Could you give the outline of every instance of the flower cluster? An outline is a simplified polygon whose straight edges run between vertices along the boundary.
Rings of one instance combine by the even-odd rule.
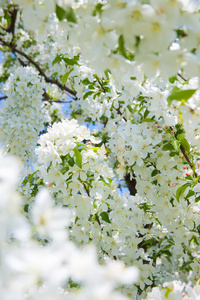
[[[11,298],[22,299],[28,298],[33,300],[40,299],[95,299],[97,294],[99,299],[117,299],[122,300],[129,299],[114,290],[119,286],[125,284],[131,284],[138,279],[138,270],[134,267],[125,268],[124,263],[110,260],[103,266],[98,263],[94,247],[88,246],[83,249],[77,248],[73,243],[69,241],[66,228],[69,222],[69,211],[65,208],[56,206],[47,191],[43,190],[37,195],[34,205],[31,210],[29,222],[22,212],[23,211],[21,198],[15,191],[18,178],[17,175],[19,171],[19,162],[12,157],[6,157],[0,160],[0,189],[1,193],[0,228],[1,273],[5,275],[1,278],[0,289],[1,297],[6,300]],[[79,286],[79,291],[75,292],[73,286]]]
[[[0,217],[0,232],[2,241],[5,281],[1,287],[4,299],[17,298],[44,299],[53,297],[57,299],[125,299],[113,290],[118,286],[122,294],[132,299],[190,299],[195,300],[199,298],[200,244],[199,240],[200,224],[200,125],[199,100],[200,40],[199,1],[144,0],[61,0],[7,1],[3,0],[0,12],[0,44],[3,55],[0,79],[6,99],[1,106],[0,121],[0,137],[4,152],[9,152],[21,158],[25,164],[31,164],[31,169],[21,181],[17,189],[22,194],[22,199],[5,190],[4,199],[10,199],[11,206],[3,200],[5,216]],[[132,264],[139,269],[140,275],[137,283],[129,285],[135,273]],[[68,109],[68,119],[62,112]],[[124,264],[130,267],[123,272]],[[92,250],[95,244],[97,254]],[[16,181],[14,175],[10,180]]]
[[[0,118],[1,125],[0,134],[0,140],[6,150],[12,154],[17,156],[27,163],[33,159],[34,155],[34,147],[37,141],[39,132],[44,128],[44,114],[41,107],[43,90],[45,85],[40,82],[40,78],[37,72],[31,67],[20,67],[16,69],[15,73],[11,74],[4,87],[4,92],[7,97],[6,101],[4,101],[1,107]]]

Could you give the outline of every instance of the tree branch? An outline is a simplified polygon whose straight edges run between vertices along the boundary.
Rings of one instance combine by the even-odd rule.
[[[125,175],[124,178],[128,188],[131,195],[134,196],[137,194],[136,185],[136,181],[134,173],[131,180],[131,178],[130,173],[129,173]]]
[[[15,29],[15,25],[17,16],[17,12],[18,12],[17,6],[15,7],[14,7],[13,11],[9,11],[9,13],[11,16],[11,22],[6,30],[8,32],[12,33],[13,37],[14,35]]]
[[[3,100],[7,99],[7,96],[2,96],[1,98],[0,96],[0,101]]]
[[[65,92],[74,99],[76,100],[77,99],[76,94],[77,93],[66,86],[61,84],[57,79],[53,79],[47,76],[44,71],[40,68],[39,64],[37,63],[25,53],[22,51],[16,48],[12,43],[8,43],[6,42],[1,38],[0,37],[0,41],[3,46],[5,46],[9,47],[12,51],[13,53],[17,53],[19,54],[28,60],[31,64],[35,66],[35,67],[38,71],[40,75],[44,77],[46,82],[54,84],[58,86],[61,90]]]

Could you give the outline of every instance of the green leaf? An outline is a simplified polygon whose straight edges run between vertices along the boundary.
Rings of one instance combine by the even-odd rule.
[[[55,64],[61,62],[62,58],[62,55],[57,55],[59,56],[56,56],[52,63],[53,66]]]
[[[72,167],[74,166],[74,162],[75,163],[73,158],[69,156],[67,160],[68,164]]]
[[[174,76],[169,78],[169,82],[173,84],[174,82],[178,80],[177,77],[178,76]]]
[[[162,149],[164,151],[173,151],[174,149],[173,145],[169,143],[167,144],[165,144]]]
[[[76,58],[72,58],[62,57],[62,58],[65,62],[67,65],[72,65],[70,66],[77,65],[78,65],[77,59]]]
[[[185,183],[185,184],[178,188],[176,192],[176,197],[178,202],[180,198],[184,193],[187,188],[187,187],[191,186],[191,183]]]
[[[140,123],[145,122],[155,122],[155,120],[153,120],[150,118],[144,118],[146,119],[142,119],[140,122]]]
[[[69,23],[70,22],[77,23],[77,20],[76,15],[74,11],[71,6],[67,6],[65,13],[65,17]]]
[[[83,100],[87,99],[86,98],[94,93],[93,91],[89,91],[85,93],[83,97]]]
[[[75,14],[74,11],[71,6],[67,6],[66,9],[64,9],[58,5],[56,3],[56,15],[59,21],[62,21],[63,19],[67,19],[68,23],[69,22],[77,23],[77,19]]]
[[[100,215],[103,221],[108,222],[106,223],[111,223],[110,219],[109,218],[108,213],[104,211],[105,212],[100,213]]]
[[[58,5],[56,3],[56,15],[59,21],[61,21],[66,18],[66,13],[64,9]]]
[[[39,171],[37,170],[31,174],[28,178],[29,183],[31,183],[32,184],[34,179],[34,177],[33,179],[34,175]]]
[[[127,58],[126,50],[125,46],[124,39],[123,35],[120,35],[118,41],[118,47],[119,53],[120,51],[122,55],[126,58]]]
[[[179,155],[180,149],[180,144],[178,140],[174,139],[172,140],[172,144],[177,155],[178,153]]]
[[[193,190],[189,190],[188,194],[186,195],[186,199],[190,198],[191,196],[195,195],[195,192]]]
[[[47,173],[48,173],[50,168],[51,168],[52,164],[52,161],[51,161],[47,169]]]
[[[190,146],[188,142],[185,137],[181,134],[179,134],[178,136],[177,134],[177,138],[180,142],[185,152],[186,150],[189,154],[190,150]]]
[[[62,77],[62,85],[66,85],[65,84],[67,81],[69,74],[69,72],[66,72]]]
[[[84,85],[88,85],[91,84],[91,83],[88,78],[86,78],[82,80],[82,82]]]
[[[65,73],[62,77],[62,85],[65,85],[66,81],[67,82],[69,75],[73,70],[72,68],[71,70]]]
[[[69,169],[68,165],[67,165],[63,167],[60,171],[62,174],[65,174]]]
[[[95,7],[92,14],[93,16],[100,15],[101,17],[102,11],[103,4],[99,3],[98,3]]]
[[[28,213],[30,207],[28,203],[27,202],[24,206],[24,212]]]
[[[173,100],[182,101],[186,101],[195,93],[197,89],[180,90],[178,87],[174,87],[171,93],[168,97],[167,99],[168,105],[169,106],[170,106]]]
[[[74,160],[76,165],[80,168],[82,167],[82,156],[80,152],[76,147],[74,150]]]
[[[127,105],[128,110],[132,113],[133,113],[133,110],[130,105]]]
[[[150,112],[149,112],[147,108],[144,113],[144,118],[145,120]]]

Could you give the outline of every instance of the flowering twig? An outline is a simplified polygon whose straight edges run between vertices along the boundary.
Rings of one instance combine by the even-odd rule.
[[[54,103],[69,103],[72,101],[70,100],[66,101],[58,100],[51,99],[50,96],[45,92],[47,91],[44,91],[42,101],[46,101],[50,103],[56,102]],[[0,101],[3,100],[7,99],[9,97],[5,95],[0,97]]]
[[[180,148],[181,152],[188,163],[192,171],[194,171],[195,178],[199,177],[198,176],[194,169],[194,165],[193,164],[190,160],[188,156],[186,151],[184,149],[182,145],[180,145]],[[171,130],[174,134],[175,139],[178,140],[175,132],[174,132],[172,127],[170,127]]]
[[[17,53],[19,54],[28,60],[31,64],[35,66],[35,67],[38,71],[40,75],[44,77],[46,82],[54,84],[58,86],[61,90],[65,92],[74,99],[76,100],[77,99],[76,94],[77,93],[66,86],[64,85],[56,79],[53,79],[47,76],[43,70],[41,68],[38,63],[37,63],[25,53],[17,48],[11,43],[9,43],[5,42],[1,37],[0,39],[0,43],[4,46],[5,46],[9,47],[12,51],[13,53]]]

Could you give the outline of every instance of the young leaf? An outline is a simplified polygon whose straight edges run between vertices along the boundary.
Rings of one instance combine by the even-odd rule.
[[[74,11],[71,6],[67,6],[65,13],[65,17],[69,23],[70,22],[77,23],[77,19]]]
[[[140,123],[145,122],[154,122],[156,121],[150,118],[145,118],[146,119],[142,119],[140,122]]]
[[[176,197],[178,202],[180,198],[184,193],[187,188],[187,187],[191,186],[191,183],[185,183],[185,184],[178,188],[176,192]]]
[[[74,11],[71,6],[67,6],[66,9],[64,9],[58,5],[56,3],[56,15],[59,21],[62,21],[63,19],[67,19],[68,23],[69,22],[77,23],[77,19],[75,14]]]
[[[89,91],[85,93],[83,97],[83,100],[87,99],[86,98],[94,93],[93,91]]]
[[[80,152],[76,147],[74,150],[74,160],[76,165],[80,168],[82,167],[82,156]]]
[[[31,183],[31,185],[34,179],[34,175],[39,171],[37,170],[31,174],[28,178],[29,183]]]
[[[72,65],[70,66],[77,65],[78,65],[77,59],[75,58],[71,58],[63,57],[62,59],[64,60],[67,65]]]
[[[124,39],[123,35],[120,35],[118,41],[119,44],[118,45],[119,53],[120,51],[122,55],[126,58],[127,58],[126,49],[124,43]]]
[[[51,168],[52,164],[52,161],[51,161],[47,169],[47,173],[48,173],[50,168]]]
[[[174,139],[172,140],[172,144],[175,150],[176,154],[179,154],[180,150],[180,145],[178,140]]]
[[[168,143],[164,145],[162,149],[164,151],[173,151],[174,149],[173,145],[169,143]]]
[[[178,134],[180,135],[177,135],[177,138],[180,142],[184,150],[185,151],[190,152],[190,146],[188,142],[182,134]]]
[[[64,9],[58,5],[56,3],[56,15],[59,21],[62,21],[65,17],[66,19],[66,13]]]
[[[52,63],[53,66],[55,64],[61,62],[62,58],[62,55],[57,55],[59,56],[56,56]]]
[[[168,105],[169,106],[170,106],[173,100],[181,101],[184,100],[182,101],[187,101],[196,91],[196,89],[181,90],[177,87],[174,87],[170,95],[169,95],[167,99]]]
[[[100,213],[100,215],[103,221],[108,222],[106,223],[111,223],[110,219],[109,218],[108,213],[104,211],[105,212]]]
[[[66,81],[67,82],[69,75],[73,70],[72,68],[71,70],[65,73],[62,77],[62,85],[65,85]]]

